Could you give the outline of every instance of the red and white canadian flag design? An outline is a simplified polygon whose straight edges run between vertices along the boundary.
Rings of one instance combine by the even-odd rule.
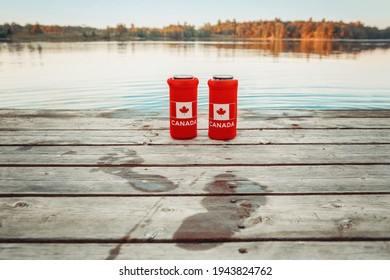
[[[196,106],[196,102],[171,102],[171,107],[172,105],[171,112],[172,117],[180,119],[192,118],[196,116],[193,115],[194,110],[194,106]]]
[[[229,120],[235,118],[234,114],[235,110],[234,108],[235,104],[233,103],[229,103],[231,104],[210,104],[211,108],[210,109],[210,119],[217,120]]]

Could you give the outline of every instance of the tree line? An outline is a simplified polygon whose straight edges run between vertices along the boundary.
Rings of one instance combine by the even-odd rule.
[[[219,21],[215,24],[206,23],[198,29],[186,23],[182,24],[174,24],[160,28],[136,27],[133,23],[126,27],[126,24],[118,24],[114,27],[98,28],[83,26],[66,26],[34,24],[27,24],[23,26],[16,23],[7,23],[0,25],[0,39],[11,41],[13,40],[18,41],[39,39],[40,40],[138,40],[168,39],[173,40],[187,40],[217,38],[243,38],[266,39],[319,39],[323,40],[330,39],[390,39],[390,27],[384,29],[380,29],[376,27],[366,26],[360,22],[355,22],[345,23],[342,21],[314,21],[310,19],[306,21],[284,21],[277,18],[274,20],[266,20],[239,22],[233,20]]]

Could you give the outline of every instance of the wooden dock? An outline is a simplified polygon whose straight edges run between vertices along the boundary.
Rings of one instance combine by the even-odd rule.
[[[132,111],[4,110],[0,111],[0,259],[390,259],[390,111],[240,111],[238,136],[230,141],[215,141],[207,138],[207,116],[204,111],[199,117],[199,136],[194,140],[180,141],[170,139],[167,118],[157,113],[141,114]]]

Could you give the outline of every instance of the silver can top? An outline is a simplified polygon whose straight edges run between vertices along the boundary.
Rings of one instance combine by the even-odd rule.
[[[221,74],[217,74],[219,75],[213,75],[213,79],[216,80],[233,80],[233,76],[231,75]]]
[[[194,76],[192,75],[188,75],[183,74],[179,75],[175,75],[174,74],[173,79],[181,80],[188,79],[194,79]]]

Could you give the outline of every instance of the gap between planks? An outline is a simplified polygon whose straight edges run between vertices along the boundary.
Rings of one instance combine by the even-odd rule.
[[[254,197],[259,196],[265,197],[270,196],[331,196],[338,195],[343,196],[376,195],[390,195],[390,189],[389,191],[365,192],[299,192],[295,192],[287,193],[283,192],[263,193],[228,193],[220,194],[210,193],[188,194],[177,193],[173,194],[165,193],[135,194],[111,194],[107,193],[85,194],[72,193],[62,194],[45,193],[39,194],[18,193],[10,194],[0,194],[0,198],[16,198],[43,197],[41,198],[50,197],[64,198],[69,197],[116,197],[162,197],[229,197],[252,196]]]
[[[76,128],[46,128],[42,127],[36,128],[24,128],[20,129],[16,128],[0,128],[0,131],[12,131],[16,132],[21,131],[42,131],[47,132],[54,131],[52,132],[61,131],[114,131],[122,131],[126,130],[135,131],[145,131],[152,130],[165,131],[169,131],[169,126],[165,127],[147,128],[138,127],[140,128]],[[298,127],[294,126],[284,127],[263,127],[237,127],[237,131],[247,131],[278,130],[288,130],[286,131],[295,130],[386,130],[390,129],[390,127],[343,127]],[[199,131],[208,131],[208,127],[201,127],[196,129]]]
[[[9,167],[18,168],[16,167],[27,168],[40,167],[44,168],[48,167],[65,168],[79,167],[88,168],[116,167],[131,168],[143,167],[146,168],[162,168],[195,167],[291,167],[296,167],[303,166],[301,167],[318,166],[379,166],[377,165],[389,166],[390,164],[389,162],[365,162],[367,163],[359,162],[334,162],[320,163],[315,162],[311,163],[252,163],[212,164],[201,164],[203,163],[195,164],[39,164],[41,163],[35,164],[5,164],[0,164],[0,168],[5,167]]]
[[[153,244],[183,244],[202,243],[206,244],[221,243],[235,243],[258,242],[332,242],[375,242],[381,242],[390,241],[390,237],[314,237],[282,238],[278,238],[267,237],[263,238],[226,238],[208,239],[185,239],[181,240],[179,239],[175,240],[169,239],[144,239],[136,238],[132,239],[112,238],[98,239],[94,238],[78,239],[66,239],[44,238],[0,238],[0,243],[23,243],[27,244],[40,243],[70,244],[140,244],[144,243]]]
[[[303,143],[266,143],[238,143],[223,142],[219,143],[204,143],[206,144],[198,143],[171,143],[161,144],[157,143],[121,144],[114,143],[98,144],[38,144],[0,144],[0,147],[111,147],[109,146],[118,147],[122,147],[145,146],[225,146],[287,146],[322,145],[333,145],[337,146],[346,145],[390,145],[390,142],[368,142],[348,143],[344,142],[326,143],[320,143],[316,142],[310,143],[311,142]]]

